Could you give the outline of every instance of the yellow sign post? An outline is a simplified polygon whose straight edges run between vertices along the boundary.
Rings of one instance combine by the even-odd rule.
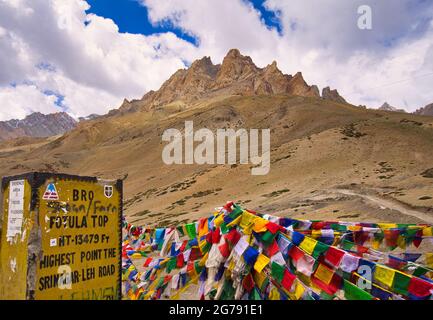
[[[32,173],[19,176],[2,178],[3,209],[1,223],[0,262],[0,299],[24,299],[51,300],[56,299],[77,300],[121,299],[121,246],[122,200],[123,194],[122,181],[105,181],[92,177],[83,177],[61,174],[39,173]]]

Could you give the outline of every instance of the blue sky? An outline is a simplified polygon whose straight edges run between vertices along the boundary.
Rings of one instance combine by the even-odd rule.
[[[115,22],[119,29],[120,33],[127,33],[149,35],[156,33],[161,33],[169,31],[174,33],[179,37],[195,45],[197,44],[197,40],[193,35],[189,35],[178,28],[173,27],[170,23],[166,23],[163,25],[152,25],[149,20],[147,7],[140,5],[139,0],[114,0],[110,1],[102,0],[87,0],[90,7],[86,12],[95,14],[99,16],[111,19]]]
[[[123,100],[141,98],[148,90],[156,90],[175,72],[204,56],[210,56],[214,63],[221,63],[229,49],[238,48],[242,54],[250,56],[259,67],[264,67],[274,61],[285,74],[294,74],[300,70],[308,84],[316,84],[321,89],[326,86],[337,89],[348,101],[356,105],[363,104],[375,109],[386,101],[396,107],[413,111],[433,101],[433,1],[417,0],[184,0],[24,0],[17,1],[0,1],[0,121],[12,118],[22,118],[34,111],[46,113],[64,110],[77,117],[95,113],[102,114],[119,107]],[[369,5],[372,10],[373,29],[359,30],[357,23],[359,17],[358,8],[362,5]]]
[[[174,33],[179,37],[197,46],[199,40],[193,34],[189,34],[183,31],[179,28],[174,27],[171,23],[164,23],[153,25],[149,20],[148,11],[147,7],[140,4],[138,0],[115,0],[111,1],[101,0],[86,0],[91,7],[85,12],[95,14],[113,20],[119,28],[119,32],[123,33],[127,33],[148,35],[156,33],[160,33],[169,31]],[[244,0],[251,4],[255,9],[259,11],[262,18],[266,26],[270,29],[275,29],[281,34],[282,28],[277,12],[267,10],[264,5],[265,0]]]

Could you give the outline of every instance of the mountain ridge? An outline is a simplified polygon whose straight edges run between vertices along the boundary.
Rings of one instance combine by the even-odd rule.
[[[433,103],[426,105],[425,107],[421,108],[416,111],[415,110],[415,114],[420,115],[429,116],[433,116]]]
[[[238,49],[231,49],[224,58],[221,64],[214,65],[208,56],[194,61],[188,69],[179,69],[156,91],[149,91],[140,99],[129,101],[125,99],[119,109],[111,110],[110,115],[118,113],[142,110],[148,111],[176,101],[180,101],[187,104],[205,98],[221,95],[239,95],[243,96],[285,94],[296,96],[321,98],[317,85],[308,85],[304,79],[302,73],[298,71],[294,76],[286,74],[279,70],[275,61],[263,68],[257,67],[249,56],[242,55]],[[336,90],[330,90],[328,86],[324,91],[323,99],[341,103],[346,103],[345,99],[340,96]]]
[[[14,119],[6,121],[0,121],[0,141],[24,137],[33,137],[38,138],[59,135],[71,130],[76,127],[77,123],[70,115],[65,112],[61,112],[48,114],[43,114],[38,111],[27,116],[23,120]]]

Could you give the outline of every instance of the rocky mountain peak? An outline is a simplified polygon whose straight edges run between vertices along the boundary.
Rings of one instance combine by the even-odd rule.
[[[62,112],[45,115],[39,112],[36,112],[29,115],[25,118],[21,120],[15,119],[0,122],[0,141],[22,137],[46,137],[61,134],[71,130],[76,127],[77,121],[66,113]]]
[[[184,104],[188,104],[199,99],[221,95],[259,95],[284,94],[319,98],[320,94],[317,86],[309,86],[300,71],[293,76],[285,74],[279,69],[275,61],[263,68],[257,67],[249,56],[242,55],[238,49],[230,49],[221,64],[214,65],[209,57],[204,57],[193,62],[189,68],[176,71],[157,91],[146,94],[141,100],[125,101],[119,112],[129,112],[139,110],[150,110],[179,100]],[[333,91],[326,97],[336,99],[340,102],[346,101]],[[115,111],[109,114],[116,114]]]
[[[241,55],[238,49],[231,49],[228,53],[224,59],[218,72],[216,79],[216,83],[215,87],[223,87],[235,81],[244,79],[243,80],[255,75],[260,69],[255,65],[250,57]]]
[[[414,112],[418,115],[433,116],[433,103],[426,105],[425,107],[421,108]]]
[[[213,64],[210,58],[211,57],[204,57],[201,59],[197,60],[193,62],[188,70],[189,75],[190,74],[195,74],[199,73],[208,75],[214,78],[219,69],[219,67],[218,66]]]
[[[399,112],[407,112],[403,109],[399,109],[394,107],[389,104],[390,103],[385,102],[379,109],[380,110],[386,111]]]
[[[340,103],[347,103],[345,99],[340,95],[336,89],[331,90],[329,86],[322,89],[322,97],[323,99],[332,101]]]

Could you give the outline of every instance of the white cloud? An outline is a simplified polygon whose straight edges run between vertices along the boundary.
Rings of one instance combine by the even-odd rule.
[[[13,118],[21,119],[33,112],[39,112],[48,113],[59,112],[59,108],[55,107],[55,101],[58,99],[53,95],[49,96],[45,95],[34,85],[21,85],[13,87],[2,88],[0,92],[0,106],[2,106],[0,114],[0,120],[7,120]]]
[[[418,77],[433,72],[433,27],[430,21],[433,16],[433,4],[429,2],[406,0],[401,1],[387,0],[378,1],[364,0],[347,1],[335,0],[267,0],[263,5],[269,10],[276,12],[281,22],[283,31],[281,36],[274,30],[269,30],[261,20],[257,11],[245,1],[215,0],[197,2],[193,0],[171,0],[162,2],[157,0],[142,0],[143,5],[148,6],[150,18],[154,24],[169,22],[200,38],[200,51],[204,52],[218,62],[229,48],[236,47],[253,58],[261,67],[275,60],[284,72],[293,73],[301,71],[308,82],[317,84],[321,87],[330,85],[335,88],[352,103],[378,107],[385,101],[411,111],[433,101],[433,92],[431,84],[433,76]],[[373,30],[361,30],[356,26],[359,16],[357,10],[359,5],[371,5],[373,14]]]
[[[433,101],[432,79],[433,65],[433,26],[429,21],[433,15],[433,4],[427,1],[359,0],[352,1],[330,0],[267,0],[264,4],[267,9],[275,11],[281,20],[282,34],[266,26],[258,13],[247,0],[209,0],[205,1],[183,0],[140,0],[148,7],[149,17],[154,24],[169,23],[198,38],[200,44],[196,47],[169,32],[147,36],[121,33],[113,20],[85,13],[89,5],[83,0],[0,0],[0,118],[21,117],[32,110],[50,112],[57,109],[54,96],[47,96],[42,93],[49,90],[65,96],[63,104],[73,116],[83,116],[93,113],[102,113],[119,106],[123,99],[139,98],[150,89],[156,89],[176,70],[184,67],[183,61],[191,61],[204,55],[211,56],[214,63],[219,63],[230,48],[239,48],[242,53],[250,55],[261,68],[276,59],[282,71],[292,74],[301,70],[307,81],[323,87],[329,85],[336,89],[352,103],[376,107],[385,101],[398,107],[405,107],[411,111]],[[362,31],[357,28],[357,8],[358,4],[371,4],[373,11],[373,31]],[[9,83],[18,83],[15,88]]]
[[[156,89],[176,70],[184,67],[183,60],[191,60],[194,46],[170,33],[148,36],[119,33],[118,28],[113,21],[92,14],[86,15],[87,3],[81,0],[29,0],[11,1],[0,0],[0,49],[2,53],[0,57],[0,86],[0,96],[17,89],[7,86],[11,83],[22,83],[29,80],[42,92],[50,90],[65,96],[64,103],[70,113],[76,116],[83,116],[92,113],[102,113],[119,106],[124,98],[138,98],[151,89]],[[51,71],[36,67],[41,64],[50,65]],[[4,119],[6,113],[2,108],[7,108],[4,104],[0,110]],[[10,117],[12,111],[7,112]]]

